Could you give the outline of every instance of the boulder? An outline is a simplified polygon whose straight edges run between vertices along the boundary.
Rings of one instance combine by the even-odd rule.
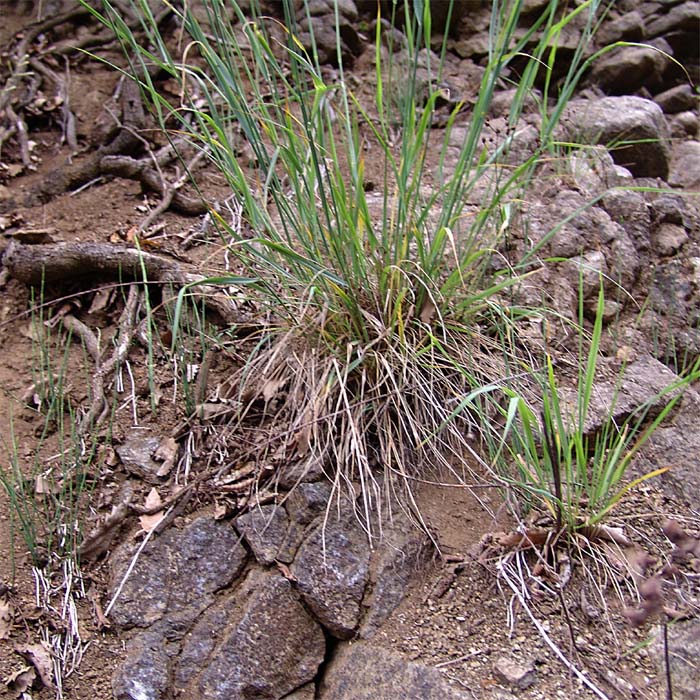
[[[311,681],[316,675],[325,655],[325,638],[321,628],[306,611],[289,581],[278,574],[254,569],[239,588],[205,612],[187,636],[173,674],[176,693],[185,700],[244,700],[248,698],[281,698]]]
[[[275,505],[264,505],[254,508],[236,519],[236,527],[243,536],[250,547],[257,561],[264,565],[271,565],[278,557],[280,550],[286,539],[289,527],[289,519],[283,507]]]
[[[216,522],[212,517],[201,517],[180,530],[174,528],[149,542],[139,554],[131,571],[127,574],[139,546],[129,542],[114,553],[111,562],[111,596],[115,595],[124,581],[111,612],[111,617],[118,625],[126,627],[146,627],[167,615],[189,609],[193,618],[211,602],[214,592],[229,585],[241,572],[247,555],[239,540],[239,536],[228,523]]]
[[[565,111],[561,124],[570,138],[588,144],[603,144],[610,150],[616,163],[624,166],[636,177],[660,177],[664,179],[668,176],[671,156],[669,128],[660,107],[651,100],[630,96],[620,96],[591,100],[572,100]]]
[[[296,0],[297,38],[309,52],[315,51],[320,64],[338,64],[337,42],[339,36],[342,61],[347,64],[363,51],[363,43],[356,29],[358,13],[354,0],[337,0],[338,20],[336,28],[336,0]]]
[[[697,109],[698,105],[698,96],[694,91],[691,85],[687,84],[682,84],[673,87],[658,94],[654,97],[654,101],[659,105],[666,114],[674,114],[689,110]]]
[[[436,669],[422,664],[411,662],[385,648],[373,646],[366,642],[357,642],[345,645],[338,651],[328,665],[317,697],[321,700],[387,700],[408,699],[433,700],[465,700],[473,698],[472,693],[459,691],[450,686]]]
[[[360,620],[361,605],[369,577],[370,550],[366,534],[351,511],[341,517],[319,518],[314,524],[299,550],[291,568],[294,577],[305,602],[318,620],[334,637],[347,640],[354,634]]]
[[[608,94],[623,95],[631,93],[642,87],[654,91],[660,89],[664,84],[663,78],[664,72],[670,62],[669,54],[671,53],[669,46],[656,48],[649,46],[624,46],[613,50],[603,56],[595,62],[591,75],[591,81],[600,87]]]
[[[169,679],[169,658],[164,646],[163,636],[157,631],[147,630],[137,636],[128,643],[126,659],[116,671],[112,678],[112,690],[114,700],[166,700],[171,697]]]
[[[668,180],[670,185],[687,190],[700,191],[700,141],[685,141],[676,145],[674,149],[674,155]]]
[[[700,656],[700,621],[695,619],[676,622],[668,625],[668,657],[670,665],[670,673],[673,685],[672,696],[674,700],[697,700],[700,686],[700,670],[697,661]],[[659,678],[663,680],[666,676],[666,658],[663,639],[663,631],[660,627],[650,648],[650,655],[655,663]],[[671,697],[669,692],[665,697]]]

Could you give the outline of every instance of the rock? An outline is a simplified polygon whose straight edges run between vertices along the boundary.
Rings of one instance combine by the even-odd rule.
[[[533,663],[529,661],[522,662],[508,656],[499,656],[494,663],[494,671],[497,677],[503,682],[512,687],[524,690],[535,683],[535,672]]]
[[[568,280],[574,289],[578,289],[580,256],[594,255],[598,269],[606,269],[610,279],[605,280],[606,287],[612,286],[611,279],[629,289],[635,281],[640,263],[639,257],[634,245],[622,226],[614,222],[602,207],[590,206],[588,198],[575,191],[565,189],[556,191],[552,197],[544,197],[530,205],[527,211],[528,235],[534,244],[547,240],[542,249],[548,257],[574,259],[577,265],[568,267]],[[594,293],[592,283],[586,286],[589,294]],[[604,263],[601,259],[601,251],[605,251]],[[598,287],[594,286],[596,296]]]
[[[407,661],[398,655],[385,648],[372,646],[365,642],[357,642],[342,646],[329,663],[321,684],[318,696],[319,700],[396,700],[400,699],[441,700],[465,700],[473,698],[471,693],[458,691],[450,686],[436,669],[417,663]]]
[[[238,535],[229,524],[219,523],[208,517],[201,517],[180,530],[172,529],[148,543],[140,554],[133,569],[129,574],[111,612],[111,618],[119,625],[126,627],[136,626],[145,627],[167,615],[189,608],[193,618],[210,603],[214,592],[228,585],[238,576],[246,560],[246,552],[240,543]],[[137,545],[129,543],[115,552],[111,562],[111,596],[121,584],[136,552]]]
[[[692,619],[667,625],[670,668],[670,673],[672,681],[673,700],[697,700],[700,686],[700,668],[697,663],[700,653],[700,620]],[[656,665],[659,679],[666,678],[666,669],[663,636],[663,631],[660,627],[656,632],[656,637],[650,649],[650,653]]]
[[[663,74],[670,62],[670,58],[654,47],[624,46],[613,50],[600,58],[595,62],[591,75],[591,81],[600,86],[606,93],[617,95],[624,95],[633,92],[643,86],[647,89],[654,91],[664,86]],[[668,53],[673,54],[669,45],[662,48]]]
[[[300,602],[289,581],[278,574],[257,570],[251,572],[238,589],[211,608],[203,615],[186,638],[174,675],[175,690],[183,700],[244,700],[248,698],[281,698],[313,679],[325,655],[325,638],[321,627],[313,620]]]
[[[642,195],[638,192],[622,190],[611,190],[602,197],[602,204],[605,210],[614,222],[622,226],[638,252],[644,252],[649,250],[651,230],[651,215],[650,208]]]
[[[603,146],[597,146],[574,152],[568,159],[568,169],[576,184],[581,190],[591,197],[595,197],[609,190],[618,184],[620,177],[612,157],[608,151]]]
[[[363,606],[368,610],[359,632],[363,637],[370,638],[399,604],[405,596],[412,578],[432,552],[429,537],[402,513],[397,513],[392,522],[384,524],[382,541],[372,557],[370,568],[370,588],[363,601]]]
[[[611,366],[606,372],[604,360],[598,363],[601,368],[600,374],[613,377],[609,382],[595,382],[588,411],[584,423],[584,431],[588,436],[598,432],[612,420],[617,425],[621,425],[626,418],[633,414],[641,417],[639,409],[648,409],[649,418],[656,416],[671,398],[667,395],[661,398],[660,393],[678,380],[678,376],[665,365],[650,355],[645,355],[627,365],[624,369],[624,376],[619,380],[619,370]],[[577,405],[578,393],[566,387],[559,387],[563,405],[573,407]]]
[[[700,394],[693,389],[688,389],[672,418],[658,427],[650,439],[645,451],[652,456],[652,464],[640,465],[638,471],[644,472],[662,465],[672,468],[660,478],[662,484],[688,504],[697,504],[697,495],[700,491]]]
[[[363,51],[363,43],[356,29],[358,14],[354,0],[337,0],[338,16],[338,34],[336,30],[335,0],[296,0],[297,38],[309,52],[316,51],[319,63],[337,65],[338,61],[337,41],[339,34],[342,61],[346,64],[351,63],[354,57]]]
[[[316,688],[314,683],[309,683],[294,691],[288,695],[284,696],[283,700],[315,700],[316,696]]]
[[[151,484],[157,484],[162,483],[163,477],[167,476],[167,472],[161,473],[163,463],[155,460],[154,457],[164,441],[168,439],[136,434],[127,437],[122,445],[116,446],[115,450],[126,470]]]
[[[572,100],[565,112],[561,125],[568,133],[570,138],[590,144],[602,144],[610,149],[615,162],[629,169],[635,177],[668,177],[670,158],[669,129],[660,107],[650,100],[631,96],[605,97],[597,100]]]
[[[688,31],[693,33],[697,42],[697,33],[700,22],[700,4],[695,0],[688,0],[671,8],[668,12],[662,13],[657,13],[647,24],[647,32],[650,37],[662,36],[681,31]]]
[[[489,115],[495,117],[508,117],[512,108],[513,100],[517,92],[516,88],[498,91],[494,95],[489,106]],[[538,102],[542,97],[540,92],[533,88],[532,92],[528,93],[524,98],[523,113],[527,114],[536,112],[538,106]],[[463,139],[461,143],[456,145],[463,145]]]
[[[643,39],[645,34],[645,20],[641,13],[636,10],[632,10],[613,20],[602,24],[596,36],[599,43],[603,45],[608,45],[623,39],[629,41],[639,41]]]
[[[680,225],[684,225],[687,215],[687,210],[685,202],[681,195],[665,193],[651,200],[651,209],[654,221],[658,223],[668,223]]]
[[[655,96],[654,100],[662,109],[667,114],[673,114],[698,108],[698,96],[690,85],[686,84],[681,84],[665,91]]]
[[[307,525],[324,512],[328,506],[331,495],[331,485],[327,481],[311,483],[301,483],[289,493],[285,505],[289,518],[294,522]]]
[[[688,235],[683,227],[669,223],[662,223],[656,230],[653,237],[654,247],[655,251],[660,255],[665,257],[675,255],[688,240]]]
[[[274,563],[282,546],[286,539],[289,526],[289,519],[283,507],[275,505],[262,505],[238,517],[235,522],[237,528],[246,540],[258,562],[264,565],[270,565]]]
[[[114,700],[166,700],[171,697],[169,679],[169,658],[164,647],[162,634],[147,630],[130,641],[127,647],[127,655],[125,661],[115,672],[112,678],[112,690]]]
[[[679,144],[674,150],[674,156],[668,181],[672,186],[690,190],[700,190],[700,141],[686,141]]]
[[[342,639],[351,638],[360,621],[360,608],[369,574],[369,547],[366,534],[360,527],[352,513],[340,517],[318,518],[299,550],[291,568],[299,589],[306,603],[318,620],[332,635]]]
[[[690,111],[681,112],[675,115],[671,119],[671,134],[673,138],[677,138],[684,139],[688,137],[697,138],[700,134],[700,118],[696,110],[688,110]]]

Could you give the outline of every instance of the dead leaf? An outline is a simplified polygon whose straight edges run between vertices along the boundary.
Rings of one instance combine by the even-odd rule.
[[[149,532],[156,528],[163,518],[164,514],[162,509],[150,515],[143,515],[139,517],[139,522],[143,531]],[[158,508],[162,505],[162,500],[159,494],[155,488],[152,488],[147,497],[144,504],[146,510],[150,512]]]
[[[79,551],[81,561],[90,561],[98,558],[109,550],[113,539],[119,528],[129,513],[129,500],[125,502],[121,503],[113,507],[109,515],[105,518],[104,522],[94,529],[91,532],[84,540]]]
[[[214,517],[213,515],[215,521],[221,520],[227,517],[230,513],[230,508],[224,503],[220,503],[216,505],[214,512]]]
[[[689,554],[696,557],[700,557],[700,539],[694,537],[685,532],[677,521],[673,520],[667,520],[662,529],[667,538],[676,546],[678,552],[673,554],[678,558],[682,558]]]
[[[436,312],[436,308],[431,299],[429,297],[423,305],[419,316],[419,320],[426,325],[429,325],[432,321],[434,317]]]
[[[158,508],[162,505],[162,500],[156,488],[152,488],[146,498],[144,502],[144,506],[146,510],[151,511]]]
[[[13,622],[13,609],[9,602],[0,600],[0,640],[7,639],[9,638]]]
[[[101,289],[96,292],[88,309],[88,314],[93,314],[105,310],[109,303],[112,295],[112,291],[107,289]]]
[[[30,666],[25,666],[3,679],[4,683],[10,692],[14,693],[17,698],[21,697],[30,690],[36,678],[36,670]]]
[[[163,463],[156,473],[157,477],[165,477],[171,472],[175,465],[176,460],[178,456],[179,448],[178,444],[173,437],[162,439],[152,458]]]
[[[50,689],[54,689],[53,676],[53,666],[51,654],[43,643],[26,645],[25,647],[15,647],[15,650],[33,665],[40,679],[44,686]]]
[[[280,389],[286,385],[287,381],[287,377],[280,377],[278,378],[273,378],[266,381],[262,389],[262,396],[267,404],[273,399]]]
[[[52,484],[50,480],[45,477],[41,475],[37,475],[35,479],[35,493],[38,495],[44,495],[55,494],[59,492],[60,488],[58,484]]]
[[[133,244],[135,240],[138,239],[139,227],[135,226],[130,227],[126,233],[125,236],[126,241]]]

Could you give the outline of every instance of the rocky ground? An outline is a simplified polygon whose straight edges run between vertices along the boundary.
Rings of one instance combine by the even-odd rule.
[[[329,485],[320,472],[290,490],[296,475],[286,472],[276,493],[250,493],[257,445],[226,443],[225,379],[241,358],[221,351],[204,357],[196,344],[179,360],[186,369],[208,365],[205,381],[187,383],[167,353],[148,355],[155,334],[167,348],[170,318],[162,311],[148,343],[139,319],[140,291],[115,293],[117,264],[133,265],[121,252],[141,239],[152,280],[178,285],[226,265],[225,254],[207,232],[205,210],[168,158],[157,169],[136,132],[152,134],[137,98],[107,66],[74,54],[76,40],[115,61],[121,58],[72,0],[35,3],[4,1],[0,40],[5,88],[0,94],[0,225],[3,241],[0,376],[4,474],[15,456],[32,504],[55,503],[50,474],[74,441],[95,448],[87,469],[80,572],[59,566],[41,537],[32,561],[12,513],[11,493],[0,496],[0,693],[15,698],[282,698],[332,700],[371,698],[666,698],[669,676],[675,700],[698,698],[700,645],[699,592],[700,395],[692,388],[634,465],[637,474],[670,465],[669,472],[636,488],[611,515],[609,539],[561,552],[547,562],[511,536],[517,523],[496,489],[458,487],[448,473],[427,480],[415,493],[424,530],[398,508],[383,520],[383,538],[370,546],[350,503],[328,512]],[[578,210],[543,247],[541,256],[557,259],[518,292],[523,302],[552,304],[564,319],[575,319],[581,269],[588,313],[594,309],[600,271],[608,278],[603,373],[595,394],[602,415],[622,363],[627,363],[615,415],[621,418],[652,397],[700,356],[697,326],[700,281],[700,113],[698,109],[700,2],[615,2],[588,51],[617,40],[633,42],[596,60],[562,119],[561,140],[597,144],[584,155],[563,153],[540,172],[512,236],[512,256]],[[473,101],[487,52],[488,3],[457,2],[444,77],[452,103]],[[374,74],[370,42],[376,2],[341,0],[343,49],[358,96],[370,90]],[[95,377],[118,398],[110,429],[82,433],[78,415],[46,428],[47,376],[64,376],[59,392],[66,405],[96,416]],[[312,11],[320,58],[334,62],[331,3],[319,0]],[[538,137],[539,115],[534,103],[519,128],[510,164],[526,157]],[[485,143],[502,133],[512,96],[506,84],[494,100]],[[582,42],[575,22],[559,39],[562,61]],[[201,172],[209,196],[225,201],[227,190],[215,173]],[[468,118],[468,107],[453,132],[447,159],[456,157]],[[550,342],[565,351],[572,339],[565,323],[551,329]],[[222,318],[242,310],[225,297],[215,308]],[[41,308],[29,291],[46,270]],[[526,0],[525,25],[547,3]],[[111,339],[103,353],[90,351],[90,337]],[[58,339],[61,324],[84,343]],[[99,258],[98,278],[78,279]],[[188,420],[187,400],[201,408],[197,420]],[[33,60],[17,71],[19,55]]]

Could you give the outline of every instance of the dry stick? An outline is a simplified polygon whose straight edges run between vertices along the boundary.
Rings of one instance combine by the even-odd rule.
[[[522,593],[513,582],[510,577],[505,571],[502,559],[498,564],[498,570],[501,575],[513,592],[522,607],[528,615],[531,621],[546,643],[563,664],[585,685],[596,695],[603,700],[610,700],[609,697],[587,678],[574,664],[570,662],[557,646],[553,642],[542,625],[536,618],[530,609]]]

